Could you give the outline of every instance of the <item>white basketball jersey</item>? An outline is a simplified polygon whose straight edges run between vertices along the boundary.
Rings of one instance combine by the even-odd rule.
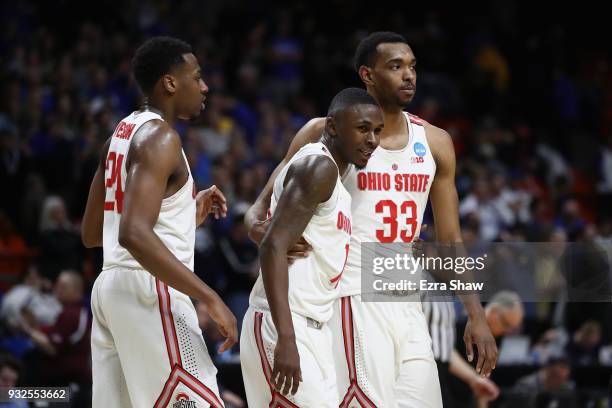
[[[288,269],[289,279],[289,303],[291,311],[319,322],[326,322],[331,318],[333,301],[338,295],[337,286],[342,277],[349,246],[351,231],[351,197],[343,185],[339,175],[334,190],[329,200],[318,205],[316,211],[302,235],[313,248],[308,257],[296,260]],[[301,148],[280,172],[274,183],[270,209],[272,215],[283,192],[283,185],[288,170],[293,163],[305,157],[313,155],[323,155],[332,157],[323,143],[311,143]],[[250,305],[259,310],[269,310],[261,272],[250,295]]]
[[[103,270],[116,267],[138,269],[143,268],[124,247],[118,243],[119,229],[123,207],[123,197],[126,185],[127,172],[126,167],[128,153],[133,136],[144,123],[155,119],[162,120],[161,116],[155,113],[147,112],[134,112],[120,122],[112,136],[106,161],[105,175],[106,185],[106,197],[104,207],[103,248],[104,255]],[[194,181],[189,170],[189,175],[185,184],[173,195],[163,199],[157,221],[154,227],[154,231],[167,248],[184,264],[193,271],[193,262],[195,238],[195,219],[196,209]],[[183,152],[183,159],[187,162]]]
[[[373,153],[365,169],[359,170],[351,165],[343,177],[343,184],[352,196],[352,213],[355,221],[353,228],[348,258],[340,288],[340,296],[351,296],[361,293],[361,243],[369,242],[374,243],[410,242],[419,235],[423,214],[427,204],[430,187],[436,171],[436,165],[426,138],[424,122],[417,117],[406,113],[406,118],[409,130],[409,142],[402,150],[387,150],[379,146]]]

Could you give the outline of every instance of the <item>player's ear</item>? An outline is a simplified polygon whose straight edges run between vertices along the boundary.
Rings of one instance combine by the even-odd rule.
[[[358,72],[360,78],[364,84],[369,85],[373,85],[373,82],[371,68],[364,65],[361,65]]]
[[[337,135],[335,120],[333,117],[328,116],[327,118],[326,116],[325,126],[325,130],[327,134],[333,137]]]
[[[161,78],[162,84],[165,90],[170,93],[175,93],[176,91],[176,87],[177,85],[176,80],[172,75],[166,74]]]

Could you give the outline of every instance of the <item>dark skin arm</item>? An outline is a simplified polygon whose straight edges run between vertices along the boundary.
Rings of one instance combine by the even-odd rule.
[[[105,191],[105,163],[111,139],[109,138],[105,143],[100,153],[99,162],[92,183],[91,183],[84,215],[81,226],[81,236],[83,245],[87,248],[101,247],[103,239],[103,231]]]
[[[111,138],[104,143],[99,159],[99,163],[90,187],[87,203],[81,226],[81,236],[83,245],[87,248],[101,247],[103,243],[104,203],[105,199],[105,164]],[[223,194],[217,187],[213,185],[208,189],[198,192],[196,199],[197,204],[196,219],[196,226],[201,225],[209,213],[212,213],[216,219],[226,216],[227,212],[226,200]]]
[[[430,191],[430,195],[435,223],[436,242],[444,244],[458,244],[463,242],[459,225],[458,198],[455,183],[455,174],[456,162],[454,148],[450,137],[447,132],[434,126],[427,124],[426,129],[427,139],[436,162],[437,170]],[[495,367],[498,353],[497,346],[486,321],[484,310],[476,294],[463,294],[459,296],[462,301],[468,315],[468,321],[464,334],[468,360],[473,361],[473,344],[477,344],[478,358],[476,370],[479,374],[488,376]],[[462,246],[457,246],[458,252]]]
[[[260,247],[260,257],[263,281],[272,316],[278,335],[274,358],[272,377],[276,389],[280,391],[284,383],[282,393],[286,394],[291,390],[292,394],[296,394],[301,378],[300,364],[288,297],[288,267],[287,252],[301,237],[316,210],[318,205],[330,198],[337,181],[338,171],[335,165],[329,158],[320,156],[311,156],[299,160],[291,166],[285,180],[285,186]]]
[[[180,139],[177,133],[163,122],[151,121],[143,126],[133,137],[130,148],[125,193],[119,232],[119,243],[151,274],[175,289],[206,304],[211,317],[218,325],[221,332],[227,339],[219,351],[224,351],[233,345],[237,339],[236,319],[218,295],[181,262],[161,241],[153,229],[158,219],[162,201],[166,194],[169,183],[176,174],[185,174],[186,166],[182,156]]]
[[[249,209],[245,215],[245,223],[249,232],[249,236],[255,243],[259,245],[269,226],[269,220],[266,220],[267,212],[269,206],[275,180],[280,171],[300,148],[309,143],[318,142],[325,128],[325,118],[315,118],[306,123],[296,134],[292,141],[284,159],[279,163],[255,202]],[[305,257],[312,248],[303,240],[299,240],[294,247],[290,248],[287,255],[291,258]]]

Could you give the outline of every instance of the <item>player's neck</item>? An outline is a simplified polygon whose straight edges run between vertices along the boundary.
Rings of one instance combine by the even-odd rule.
[[[162,103],[157,101],[151,100],[151,98],[145,97],[142,104],[141,111],[147,111],[151,112],[156,113],[162,117],[164,121],[168,123],[169,126],[174,127],[176,122],[176,118],[173,113],[171,108],[166,106]]]
[[[341,156],[338,149],[335,145],[334,141],[325,133],[322,136],[320,141],[326,146],[335,162],[341,175],[346,171],[348,164]]]
[[[391,110],[387,109],[383,109],[384,123],[384,127],[381,133],[381,139],[388,135],[394,135],[403,134],[406,130],[406,119],[403,110],[399,109],[395,109]]]

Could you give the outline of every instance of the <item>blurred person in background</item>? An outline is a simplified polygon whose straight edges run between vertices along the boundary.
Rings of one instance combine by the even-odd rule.
[[[57,196],[48,196],[44,202],[40,220],[40,234],[38,244],[40,249],[39,260],[40,273],[46,278],[52,281],[56,280],[61,270],[68,269],[81,270],[82,248],[77,228],[70,222],[65,204],[63,199]]]
[[[79,389],[76,399],[84,403],[90,400],[89,394],[91,386],[90,341],[91,319],[89,309],[84,301],[84,279],[77,271],[65,270],[60,273],[54,287],[54,295],[63,308],[53,324],[47,326],[41,325],[27,318],[22,320],[21,328],[32,340],[42,353],[38,375],[37,384],[43,384],[47,386],[67,386],[75,383]]]
[[[0,354],[0,387],[13,388],[21,385],[20,381],[24,367],[22,363],[10,354]],[[29,406],[28,402],[15,399],[10,402],[0,402],[0,408],[28,408]]]
[[[500,291],[492,297],[485,307],[485,312],[487,321],[492,333],[495,337],[499,337],[517,333],[523,323],[524,313],[524,308],[520,297],[517,293],[509,291]]]
[[[571,408],[576,408],[579,406],[575,390],[575,383],[570,379],[571,371],[571,367],[568,360],[564,357],[553,357],[540,369],[534,373],[521,378],[516,383],[512,391],[512,395],[517,398],[512,406],[520,406],[526,408],[554,407]]]
[[[599,352],[602,345],[602,330],[601,325],[598,321],[588,320],[582,324],[578,330],[573,335],[567,346],[567,357],[572,366],[593,366],[599,364]]]
[[[33,324],[46,326],[52,325],[55,321],[62,308],[61,304],[55,296],[50,293],[52,286],[52,282],[41,276],[36,265],[31,264],[22,278],[22,282],[14,286],[8,291],[2,299],[2,305],[0,309],[0,316],[5,323],[12,327],[19,327],[22,320],[24,311],[27,311],[27,315],[33,317]]]

